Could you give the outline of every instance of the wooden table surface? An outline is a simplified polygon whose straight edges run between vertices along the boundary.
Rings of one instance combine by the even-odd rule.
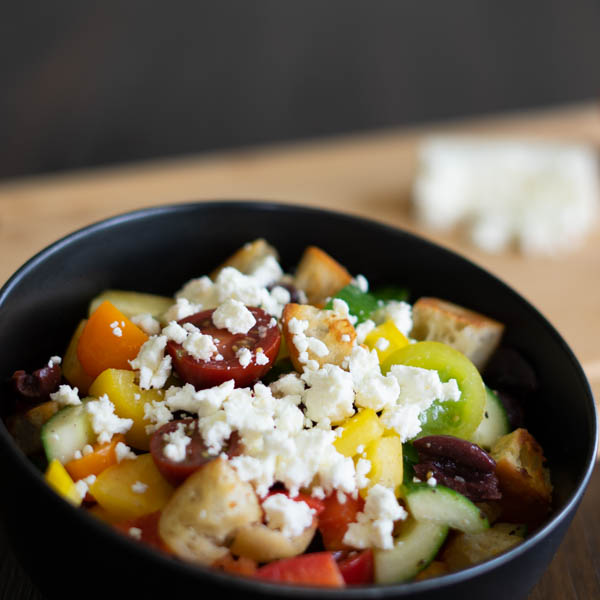
[[[195,200],[224,199],[256,199],[327,208],[367,217],[412,231],[454,250],[494,273],[532,302],[558,329],[581,361],[597,399],[600,395],[600,229],[598,225],[577,251],[557,258],[526,258],[514,252],[488,256],[466,242],[456,233],[440,234],[425,230],[413,220],[410,207],[410,187],[414,172],[418,145],[424,136],[434,133],[480,134],[591,143],[600,150],[600,107],[592,103],[411,128],[397,129],[292,144],[262,147],[212,154],[0,182],[0,283],[36,252],[67,233],[98,220],[132,209]],[[600,473],[597,468],[580,510],[552,565],[528,598],[566,600],[600,598],[600,528],[597,509],[600,498]],[[40,598],[12,558],[0,531],[0,599]]]

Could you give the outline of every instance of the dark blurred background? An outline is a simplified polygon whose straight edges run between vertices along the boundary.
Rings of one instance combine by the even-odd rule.
[[[293,2],[282,0],[230,0],[185,2],[53,0],[42,2],[3,3],[0,21],[0,177],[6,177],[334,134],[462,116],[595,99],[600,93],[600,0],[491,1],[483,0],[398,0],[394,1],[308,0]]]

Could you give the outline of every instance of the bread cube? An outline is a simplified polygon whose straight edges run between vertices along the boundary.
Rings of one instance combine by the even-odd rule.
[[[412,312],[413,326],[410,336],[420,341],[436,341],[446,343],[466,355],[476,366],[481,371],[499,344],[504,330],[503,324],[481,314],[441,299],[429,297],[422,297],[414,304]]]
[[[303,254],[296,270],[294,280],[294,286],[306,293],[308,303],[317,306],[324,306],[327,298],[334,296],[338,291],[350,283],[352,278],[345,268],[323,250],[313,246],[308,246]]]
[[[210,274],[210,278],[214,281],[222,269],[226,267],[232,267],[245,274],[249,274],[265,257],[272,256],[278,261],[278,255],[277,250],[263,239],[261,238],[254,241],[246,243]]]

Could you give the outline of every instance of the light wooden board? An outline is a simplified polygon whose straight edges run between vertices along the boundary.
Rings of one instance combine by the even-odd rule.
[[[435,234],[418,226],[412,218],[409,201],[418,144],[427,135],[440,132],[478,135],[511,136],[589,142],[600,149],[600,108],[593,103],[547,110],[342,137],[191,157],[0,182],[0,282],[4,280],[31,255],[65,234],[100,219],[132,209],[162,204],[207,199],[261,199],[328,208],[365,216],[413,231],[461,253],[500,277],[533,303],[561,332],[584,366],[597,398],[600,393],[600,228],[596,229],[579,250],[557,259],[525,258],[515,253],[506,253],[496,256],[486,255],[461,239],[456,233]]]

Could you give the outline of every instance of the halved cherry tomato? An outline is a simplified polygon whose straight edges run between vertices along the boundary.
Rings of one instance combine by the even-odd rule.
[[[374,579],[374,561],[372,548],[358,552],[352,552],[338,560],[338,566],[346,584],[351,585],[364,585],[373,583]]]
[[[321,534],[324,546],[328,550],[346,550],[351,548],[342,542],[349,524],[356,521],[357,514],[362,511],[364,504],[363,498],[359,496],[356,499],[347,494],[344,504],[340,502],[337,493],[334,493],[323,500],[324,506],[324,511],[320,514],[318,527]]]
[[[157,511],[137,518],[117,522],[113,526],[127,535],[133,537],[130,530],[133,528],[141,530],[140,537],[136,539],[146,544],[162,551],[170,553],[169,549],[159,536],[158,529],[158,524],[161,515],[161,511]]]
[[[164,478],[176,487],[189,476],[208,462],[219,457],[214,454],[209,454],[208,449],[197,426],[197,421],[194,417],[172,421],[164,425],[154,432],[150,440],[150,450],[156,466]],[[171,433],[177,429],[179,424],[183,424],[185,434],[192,439],[187,445],[185,458],[181,461],[175,461],[165,456],[164,449],[168,442],[164,438],[165,434]],[[234,432],[223,450],[231,457],[241,453],[241,444],[238,433]]]
[[[199,389],[215,386],[232,379],[237,387],[247,387],[265,375],[270,369],[277,356],[281,341],[281,336],[278,326],[272,323],[273,318],[260,308],[248,307],[257,322],[246,334],[233,334],[226,329],[217,328],[211,319],[214,309],[201,312],[182,319],[179,324],[190,323],[199,328],[203,334],[212,336],[221,359],[212,358],[206,361],[194,359],[181,345],[171,340],[167,344],[166,350],[171,355],[174,367],[181,379]],[[241,348],[246,348],[253,354],[250,363],[244,368],[236,354]],[[262,351],[266,359],[265,364],[258,364],[257,357]]]
[[[319,552],[317,553],[310,553],[287,559],[278,560],[261,567],[256,571],[255,576],[261,578],[279,582],[317,586],[338,587],[344,587],[344,581],[337,564],[331,552]]]

